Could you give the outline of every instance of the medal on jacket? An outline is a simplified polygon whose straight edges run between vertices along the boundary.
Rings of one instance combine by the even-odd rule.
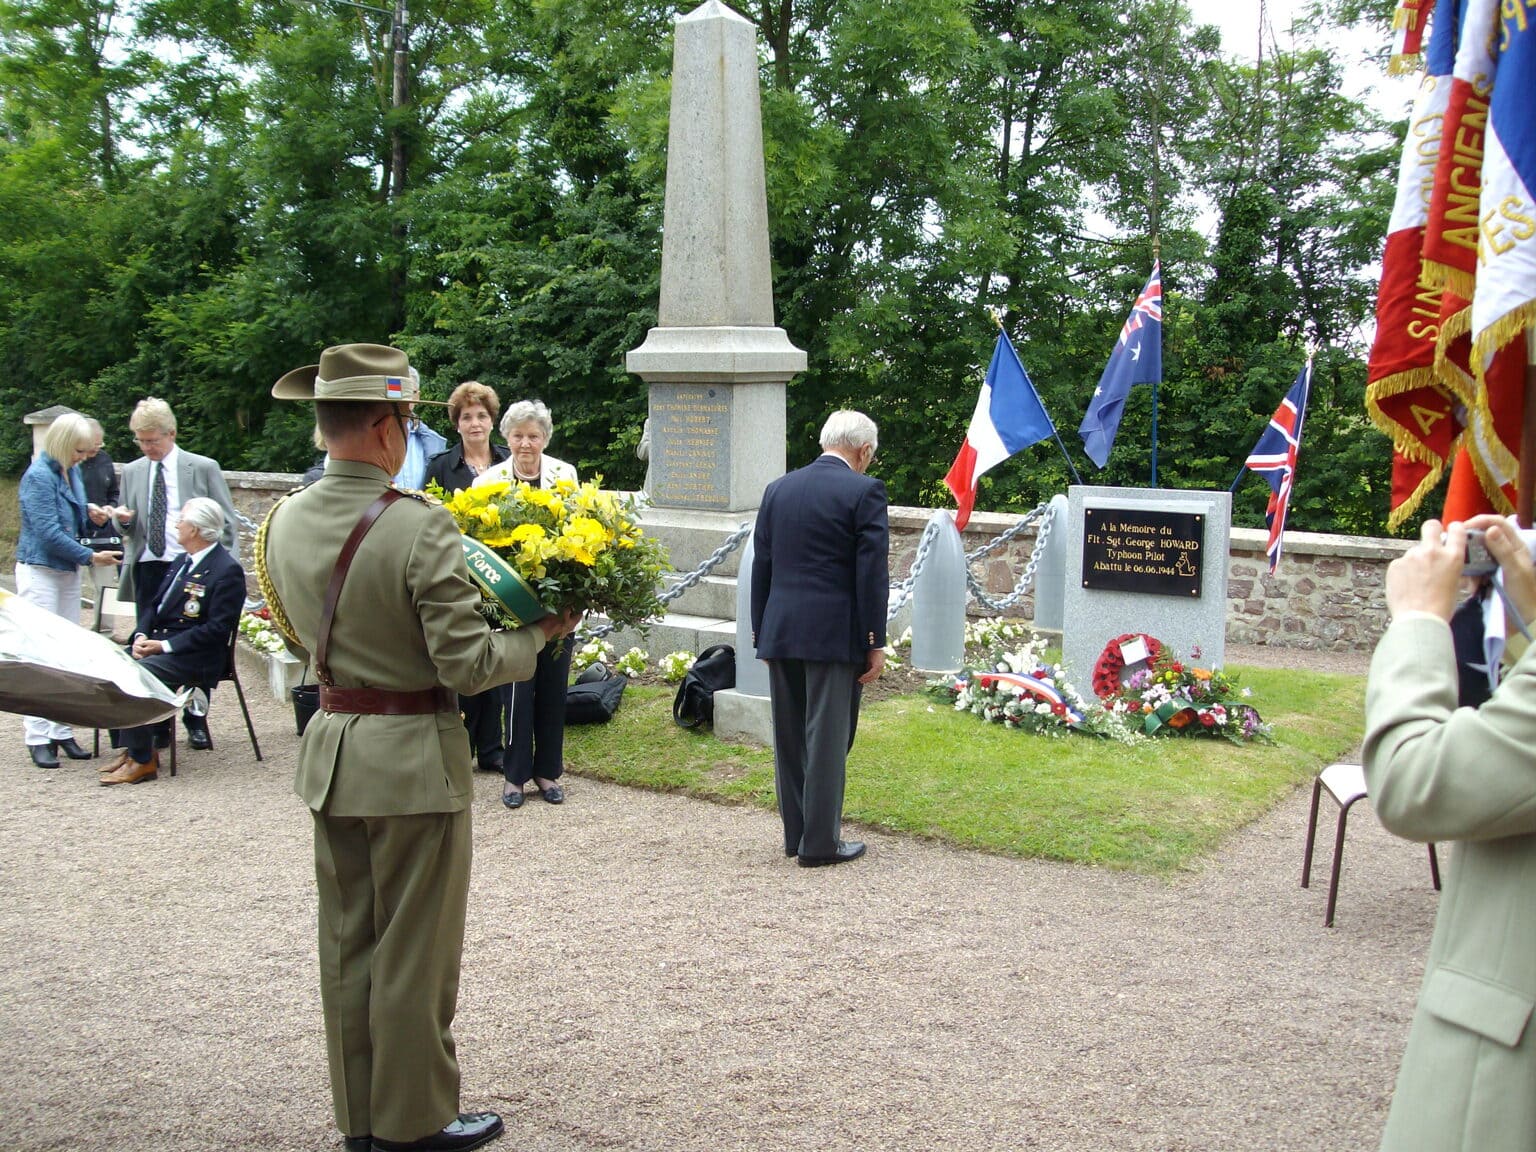
[[[188,584],[185,589],[187,597],[183,610],[184,617],[193,618],[200,616],[201,610],[201,600],[206,590],[204,586],[195,584]]]

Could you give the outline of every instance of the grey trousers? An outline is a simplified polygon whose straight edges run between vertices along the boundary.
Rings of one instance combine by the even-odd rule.
[[[859,664],[792,660],[768,660],[775,752],[775,782],[787,853],[823,857],[835,855],[840,837],[847,754],[854,742],[862,687],[857,680],[863,669]]]

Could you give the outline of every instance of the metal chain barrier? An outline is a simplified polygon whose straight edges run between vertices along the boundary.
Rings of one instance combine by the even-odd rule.
[[[937,535],[938,523],[935,519],[930,519],[920,539],[914,560],[908,576],[899,582],[894,582],[889,586],[892,593],[888,607],[887,622],[893,619],[910,598],[917,579],[925,565],[932,548],[932,544]]]
[[[754,526],[750,521],[741,525],[695,569],[679,578],[676,583],[657,597],[663,605],[669,604],[697,585],[743,543],[753,530]],[[601,639],[615,631],[615,626],[610,622],[590,628],[583,624],[577,628],[576,635],[587,640]]]
[[[1019,523],[987,544],[967,554],[966,584],[973,599],[994,613],[1001,613],[1017,605],[1032,586],[1037,565],[1051,532],[1053,521],[1045,515],[1049,508],[1048,503],[1043,503],[1022,518]],[[995,552],[1037,520],[1042,520],[1031,555],[1019,580],[1010,593],[999,599],[990,598],[971,569],[971,564]]]

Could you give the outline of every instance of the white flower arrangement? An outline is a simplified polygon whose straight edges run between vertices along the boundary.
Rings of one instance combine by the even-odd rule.
[[[663,656],[658,663],[663,679],[668,683],[679,683],[691,668],[696,660],[696,655],[690,652],[678,650]]]
[[[578,673],[599,662],[612,666],[614,651],[611,645],[601,639],[593,639],[577,648],[572,658],[572,669]]]
[[[631,647],[627,652],[611,665],[615,671],[630,677],[638,677],[646,671],[648,663],[647,653],[639,647]]]
[[[277,654],[286,650],[286,645],[269,620],[261,616],[248,612],[242,614],[237,625],[240,636],[247,646],[260,653],[269,654]]]

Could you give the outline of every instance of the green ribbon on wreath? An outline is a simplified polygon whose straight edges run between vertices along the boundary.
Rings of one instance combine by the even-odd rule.
[[[1171,722],[1174,717],[1183,712],[1189,712],[1193,715],[1197,715],[1196,710],[1187,704],[1178,704],[1169,700],[1151,712],[1144,715],[1144,726],[1146,734],[1151,735],[1156,733],[1159,728]]]

